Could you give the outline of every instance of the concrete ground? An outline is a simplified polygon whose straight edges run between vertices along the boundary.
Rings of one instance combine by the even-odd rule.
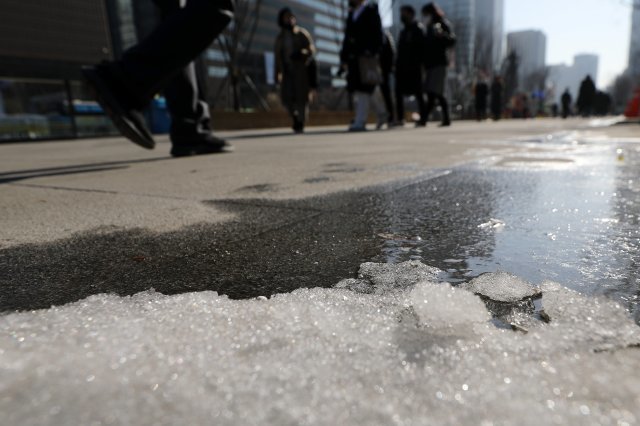
[[[451,128],[404,129],[354,134],[345,133],[343,128],[311,128],[307,135],[295,136],[286,130],[222,133],[238,148],[231,154],[175,159],[168,157],[169,143],[164,137],[155,151],[145,151],[121,138],[0,145],[0,312],[49,308],[103,293],[129,295],[152,289],[167,294],[211,290],[239,299],[289,292],[302,287],[330,287],[342,279],[354,276],[362,262],[396,259],[395,253],[384,248],[399,237],[387,234],[395,229],[417,232],[411,225],[430,212],[439,212],[436,218],[427,217],[434,228],[423,244],[431,264],[447,270],[447,260],[478,232],[477,225],[490,218],[492,208],[481,197],[510,199],[528,190],[526,181],[511,187],[518,194],[490,192],[491,182],[482,183],[482,171],[498,164],[516,170],[536,156],[551,165],[571,161],[572,140],[608,147],[598,156],[609,159],[610,143],[636,137],[637,126],[607,126],[611,121],[557,120],[531,120],[494,123],[457,123]],[[424,184],[456,167],[471,162],[481,173],[463,174],[440,183],[447,192],[436,196]],[[475,267],[477,273],[503,265],[499,262]],[[518,271],[541,265],[513,264]],[[511,174],[502,174],[496,182],[514,179]],[[525,195],[518,205],[527,206],[530,201]],[[564,188],[568,196],[579,196],[570,188]]]
[[[343,128],[311,128],[306,135],[294,136],[287,130],[228,132],[220,134],[229,138],[237,148],[235,153],[175,160],[168,156],[169,145],[166,137],[159,137],[159,146],[153,151],[145,151],[120,138],[0,145],[0,249],[27,243],[43,243],[99,228],[142,228],[163,233],[203,222],[218,223],[231,219],[230,213],[216,209],[210,202],[214,200],[271,200],[300,199],[418,177],[433,170],[498,156],[516,156],[530,150],[530,145],[512,142],[541,139],[553,135],[570,136],[575,130],[592,137],[606,136],[631,137],[639,133],[635,126],[593,127],[604,123],[579,120],[530,120],[493,123],[457,123],[451,128],[406,129],[355,134],[344,133]]]

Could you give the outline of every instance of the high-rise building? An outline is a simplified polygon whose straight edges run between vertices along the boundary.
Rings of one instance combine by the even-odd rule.
[[[628,65],[628,71],[630,74],[635,76],[640,75],[640,5],[633,8],[632,17],[631,36]]]
[[[465,72],[473,67],[475,47],[476,25],[476,0],[440,0],[437,3],[443,10],[448,19],[453,24],[453,28],[457,38],[454,61],[455,69],[459,72]],[[421,8],[427,3],[423,0],[409,0],[405,1],[394,1],[393,16],[394,27],[397,33],[401,27],[399,10],[402,5],[411,5],[417,10],[419,20]]]
[[[476,0],[476,4],[475,9],[476,13],[475,60],[475,66],[487,72],[495,71],[500,69],[503,57],[504,37],[504,0]]]
[[[525,86],[528,79],[535,73],[542,71],[546,66],[546,46],[547,40],[546,36],[542,31],[534,30],[526,30],[524,31],[512,32],[507,35],[507,49],[508,53],[515,52],[518,58],[519,69],[518,73],[520,87]]]

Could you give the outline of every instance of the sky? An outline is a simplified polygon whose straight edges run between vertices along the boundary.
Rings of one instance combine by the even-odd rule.
[[[547,36],[547,65],[554,65],[562,63],[571,64],[576,53],[596,53],[600,58],[598,85],[604,88],[627,67],[631,21],[631,9],[629,0],[505,0],[505,31],[532,29],[542,30]]]

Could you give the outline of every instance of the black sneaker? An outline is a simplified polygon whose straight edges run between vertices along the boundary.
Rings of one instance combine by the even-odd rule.
[[[95,94],[97,102],[101,105],[105,113],[112,121],[117,129],[127,138],[136,144],[147,149],[151,149],[155,148],[155,142],[151,133],[146,124],[143,114],[137,109],[130,106],[131,102],[124,98],[123,92],[117,85],[108,64],[103,64],[95,66],[83,67],[82,72],[86,81]]]
[[[181,157],[186,157],[200,155],[227,153],[234,152],[234,147],[224,140],[211,135],[209,137],[192,142],[186,142],[174,143],[171,151],[171,155],[176,158]]]

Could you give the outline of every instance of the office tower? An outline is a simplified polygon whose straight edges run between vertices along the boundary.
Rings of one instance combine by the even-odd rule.
[[[504,0],[476,0],[475,10],[476,12],[476,29],[475,64],[476,68],[489,72],[499,70],[502,64],[504,52]]]
[[[512,32],[507,35],[507,54],[515,52],[518,58],[519,68],[518,74],[520,86],[525,85],[527,79],[535,73],[542,71],[546,65],[546,36],[543,32],[536,30],[526,30],[524,31]]]

